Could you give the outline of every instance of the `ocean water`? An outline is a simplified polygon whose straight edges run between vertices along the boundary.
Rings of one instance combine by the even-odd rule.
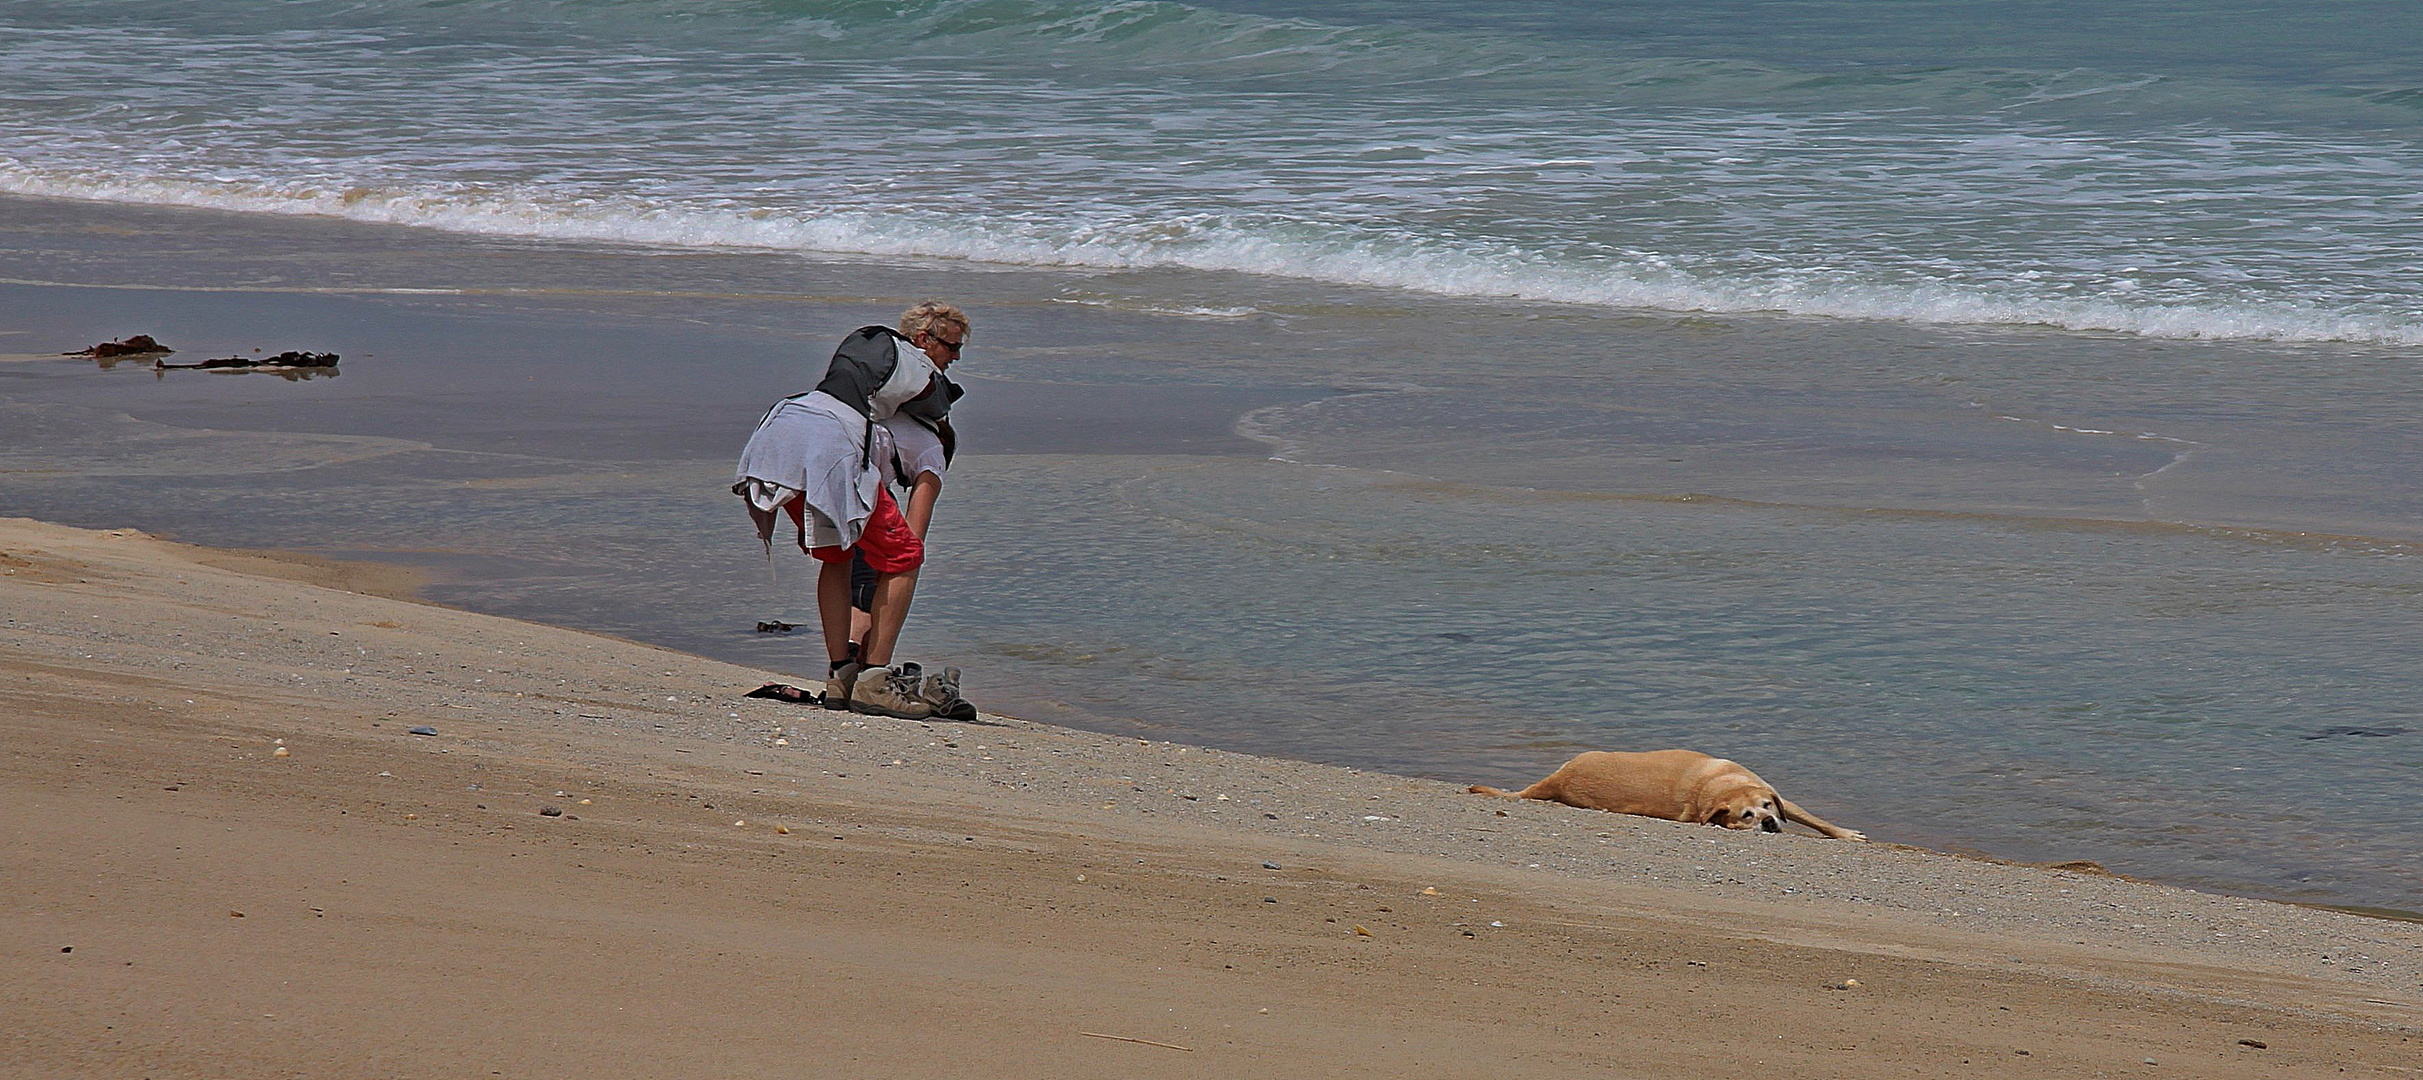
[[[2412,272],[2423,259],[2423,12],[2394,0],[2281,6],[2247,0],[2009,5],[1983,0],[1186,4],[1092,0],[704,4],[679,2],[254,3],[24,0],[0,16],[0,191],[347,217],[507,235],[971,258],[1017,264],[1218,269],[1436,293],[1708,312],[1764,311],[1947,324],[2036,324],[2182,338],[2423,343]]]
[[[964,459],[952,474],[909,646],[962,668],[980,702],[1031,718],[1488,783],[1524,782],[1578,749],[1683,745],[1740,758],[1818,813],[1884,838],[2026,859],[2095,859],[2127,873],[2285,899],[2423,910],[2413,798],[2423,787],[2423,388],[2423,9],[2392,3],[1581,2],[1217,4],[1028,0],[921,3],[21,3],[0,9],[0,411],[0,511],[410,562],[439,572],[438,599],[802,671],[810,643],[748,632],[756,618],[808,615],[804,559],[766,565],[720,486],[749,422],[846,328],[942,293],[975,312]],[[306,347],[347,353],[341,379],[176,378],[39,356],[138,331],[196,350]]]

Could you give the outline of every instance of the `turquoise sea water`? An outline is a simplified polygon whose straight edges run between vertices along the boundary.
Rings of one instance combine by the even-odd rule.
[[[963,668],[980,702],[1034,718],[1498,784],[1532,778],[1577,749],[1683,745],[1740,758],[1820,813],[1882,837],[2030,859],[2094,858],[2126,872],[2283,898],[2423,909],[2412,799],[2422,787],[2423,478],[2423,16],[2408,4],[1568,3],[317,3],[26,3],[0,10],[1,512],[395,559],[442,570],[441,599],[798,670],[809,646],[747,632],[755,618],[805,615],[803,560],[768,571],[718,483],[754,415],[845,329],[940,292],[977,312],[963,460],[947,493],[909,644]],[[306,347],[347,353],[341,379],[173,379],[33,356],[139,331],[199,350]]]

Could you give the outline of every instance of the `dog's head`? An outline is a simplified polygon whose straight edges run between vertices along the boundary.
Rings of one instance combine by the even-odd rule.
[[[1776,832],[1783,832],[1783,823],[1776,793],[1764,784],[1745,784],[1725,792],[1717,799],[1715,808],[1711,810],[1706,823],[1734,830]]]

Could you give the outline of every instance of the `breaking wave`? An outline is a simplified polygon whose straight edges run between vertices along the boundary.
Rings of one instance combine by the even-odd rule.
[[[926,215],[843,212],[810,215],[759,209],[688,208],[619,200],[584,200],[555,204],[510,193],[444,192],[118,178],[79,179],[0,165],[0,191],[26,196],[325,217],[489,236],[560,241],[968,261],[1045,268],[1229,271],[1462,298],[1492,298],[1682,313],[1769,314],[1930,324],[2030,326],[2175,339],[2423,345],[2423,324],[2286,304],[2176,306],[2005,294],[1950,283],[1810,284],[1780,273],[1772,279],[1708,277],[1644,262],[1564,263],[1512,249],[1488,250],[1401,238],[1283,235],[1231,229],[1212,223],[1071,237],[1036,234],[1010,225]]]

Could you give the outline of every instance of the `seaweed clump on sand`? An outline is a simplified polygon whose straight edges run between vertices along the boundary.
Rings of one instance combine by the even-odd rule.
[[[301,351],[288,351],[267,357],[224,357],[183,364],[155,361],[154,368],[159,371],[178,369],[232,371],[260,371],[277,374],[290,380],[338,375],[339,354]]]
[[[99,359],[107,359],[138,355],[173,354],[175,350],[159,343],[152,336],[137,334],[121,340],[99,343],[78,351],[66,353],[61,355]]]

